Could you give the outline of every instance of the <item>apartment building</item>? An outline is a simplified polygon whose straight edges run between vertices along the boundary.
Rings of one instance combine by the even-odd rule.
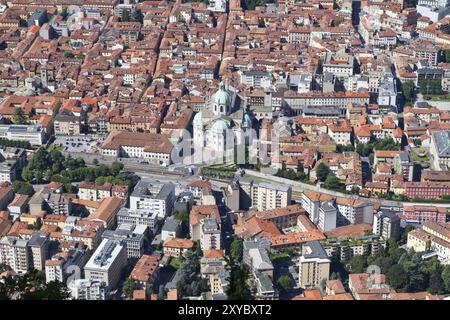
[[[107,239],[103,239],[102,241],[89,260],[84,267],[85,278],[92,281],[104,282],[108,288],[112,290],[116,288],[121,277],[123,268],[126,266],[127,260],[126,244],[121,242]]]
[[[383,211],[381,211],[374,215],[373,226],[373,233],[379,235],[383,238],[387,240],[387,239],[392,238],[398,240],[400,236],[400,218],[395,213]]]
[[[330,265],[331,261],[328,257],[325,250],[322,246],[319,241],[312,241],[305,244],[302,249],[302,254],[299,260],[299,286],[306,289],[320,288],[321,283],[324,279],[327,280],[329,279],[330,271]]]
[[[338,77],[344,77],[353,75],[354,69],[354,58],[352,55],[344,54],[338,54],[327,52],[323,64],[323,73],[330,73],[335,75]]]
[[[142,180],[140,180],[135,187],[130,197],[130,210],[138,210],[143,209],[152,212],[156,212],[159,218],[165,218],[167,214],[171,213],[175,200],[175,186],[171,183],[146,182]]]
[[[364,201],[358,200],[349,199],[341,197],[336,197],[335,201],[338,212],[337,226],[342,226],[350,224],[357,224],[364,223],[373,224],[373,204]]]
[[[81,243],[76,243],[67,250],[68,251],[63,251],[56,254],[49,259],[45,261],[45,268],[46,282],[57,281],[64,282],[71,273],[77,268],[81,271],[84,265],[87,261],[88,256],[87,252],[87,246]]]
[[[220,225],[214,218],[208,218],[201,220],[201,224],[200,231],[201,229],[200,239],[200,246],[203,251],[213,249],[221,249],[221,234]]]
[[[20,274],[24,274],[32,268],[32,259],[28,245],[28,241],[26,240],[11,236],[4,236],[0,241],[0,263],[5,264],[11,268],[14,271]]]
[[[129,277],[136,280],[140,288],[145,290],[158,279],[159,273],[159,269],[160,255],[142,255],[134,267]]]
[[[251,193],[252,207],[257,210],[262,211],[285,207],[291,204],[292,192],[292,188],[287,185],[276,184],[263,182],[256,182],[254,181],[251,187]]]
[[[404,194],[411,198],[423,198],[427,199],[440,198],[443,196],[450,195],[450,182],[409,182],[405,182],[405,190]]]
[[[93,281],[88,279],[76,279],[71,281],[68,285],[68,289],[70,290],[73,299],[80,300],[106,300],[109,294],[109,290],[104,282],[97,281]]]
[[[139,225],[143,225],[147,226],[149,231],[155,233],[155,232],[159,226],[161,220],[158,215],[158,212],[144,209],[133,210],[128,208],[122,208],[118,211],[117,216],[117,224],[132,224],[136,226]]]
[[[115,230],[105,230],[102,235],[102,238],[120,242],[126,245],[127,258],[132,259],[134,258],[139,259],[144,253],[144,240],[147,233],[147,225],[136,225],[124,223],[119,224]]]
[[[320,206],[322,202],[327,202],[333,200],[332,196],[325,194],[317,193],[312,191],[304,190],[302,194],[301,202],[301,206],[305,209],[310,219],[314,224],[318,224]]]
[[[292,227],[296,225],[298,216],[305,213],[305,211],[298,203],[293,205],[289,205],[285,207],[278,208],[264,211],[250,211],[249,214],[251,216],[255,216],[260,219],[267,221],[273,222],[279,229],[282,229]]]
[[[167,238],[163,243],[163,252],[165,256],[169,256],[179,258],[183,257],[186,253],[188,251],[192,248],[194,244],[192,240],[188,239],[178,238]]]
[[[16,180],[20,171],[26,162],[26,153],[25,149],[2,146],[0,149],[0,183],[7,182],[11,183]]]
[[[327,232],[331,230],[336,228],[337,218],[337,209],[334,207],[333,202],[323,202],[319,209],[318,216],[318,222],[317,227],[323,232]]]
[[[179,236],[181,229],[181,221],[176,219],[175,219],[172,215],[165,220],[163,227],[162,225],[161,234],[161,240],[164,241],[169,237],[176,238]]]
[[[436,255],[441,263],[445,265],[450,264],[450,225],[447,223],[439,223],[431,221],[428,221],[423,223],[422,227],[413,230],[408,233],[407,244],[407,249],[413,248],[417,252],[424,252]]]
[[[214,219],[219,225],[221,222],[220,214],[217,205],[202,205],[200,206],[194,206],[191,211],[189,217],[189,229],[191,238],[193,241],[197,241],[201,239],[202,229],[202,221],[205,219]]]
[[[49,234],[44,232],[35,231],[32,235],[27,244],[30,249],[32,265],[34,269],[41,271],[45,270],[45,262],[48,256],[49,252]]]

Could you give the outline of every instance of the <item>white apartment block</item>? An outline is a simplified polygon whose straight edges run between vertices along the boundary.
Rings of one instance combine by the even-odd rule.
[[[106,300],[108,295],[108,291],[104,283],[96,281],[92,281],[88,279],[78,279],[71,281],[68,285],[72,297],[77,300]]]
[[[130,210],[146,210],[152,212],[156,212],[159,218],[163,218],[172,211],[173,205],[175,201],[175,186],[171,183],[166,183],[166,184],[154,182],[145,182],[141,180],[135,187],[130,197]]]
[[[317,227],[323,232],[327,232],[331,230],[336,228],[337,218],[337,210],[334,206],[332,202],[325,202],[320,206],[319,211],[319,217]]]
[[[20,239],[16,237],[8,236],[4,236],[0,241],[0,263],[4,264],[8,266],[14,271],[20,274],[26,273],[32,266],[32,260],[28,246],[27,247],[28,241],[26,240]]]
[[[336,199],[336,204],[338,212],[337,226],[342,226],[350,224],[359,224],[364,223],[373,224],[373,206],[371,203],[348,199],[344,198],[338,197]]]

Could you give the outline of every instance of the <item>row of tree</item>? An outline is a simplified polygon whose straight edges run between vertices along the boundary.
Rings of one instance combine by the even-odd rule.
[[[443,266],[436,257],[426,260],[422,259],[422,254],[414,252],[414,250],[407,251],[400,248],[394,239],[389,239],[386,250],[380,249],[376,255],[358,255],[343,263],[348,273],[364,273],[369,265],[375,265],[380,267],[381,273],[386,275],[386,282],[398,292],[414,292],[427,291],[432,294],[437,294],[450,293],[450,266]],[[346,277],[339,273],[338,277]]]
[[[71,297],[70,293],[65,283],[57,281],[54,281],[46,283],[44,274],[36,270],[33,270],[18,278],[6,277],[3,282],[0,282],[0,300],[63,300],[70,299]]]
[[[10,140],[5,138],[0,138],[0,145],[2,146],[13,147],[18,148],[31,149],[31,145],[29,141]]]
[[[34,183],[39,183],[55,181],[63,183],[66,187],[71,189],[71,182],[83,181],[94,182],[98,185],[102,185],[106,182],[118,184],[129,184],[129,177],[120,174],[123,168],[123,164],[119,162],[114,162],[110,167],[102,164],[91,167],[87,167],[84,161],[81,157],[75,159],[69,156],[65,157],[59,150],[55,149],[49,151],[43,148],[41,148],[33,155],[26,166],[22,169],[22,179],[27,182]]]

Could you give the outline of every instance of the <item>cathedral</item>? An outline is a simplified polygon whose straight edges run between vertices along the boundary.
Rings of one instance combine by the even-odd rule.
[[[233,147],[241,143],[242,133],[252,128],[252,115],[246,111],[245,100],[238,95],[234,89],[225,86],[224,83],[220,83],[219,90],[208,100],[203,108],[195,116],[193,122],[193,135],[195,148],[207,149],[217,155],[225,155],[233,151]]]

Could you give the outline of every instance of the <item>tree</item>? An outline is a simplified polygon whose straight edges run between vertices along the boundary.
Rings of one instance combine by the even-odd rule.
[[[229,285],[226,292],[229,300],[246,300],[251,299],[251,296],[248,285],[248,281],[250,273],[249,268],[245,263],[238,264],[236,260],[230,255],[225,258],[227,264],[227,268],[229,272],[229,277],[228,279]]]
[[[409,232],[415,229],[414,226],[408,225],[406,225],[402,232],[399,242],[403,244],[407,242],[407,236]]]
[[[34,194],[34,190],[31,184],[28,183],[23,181],[15,180],[12,185],[14,193],[31,196]]]
[[[445,286],[442,278],[440,273],[435,271],[430,276],[428,289],[427,291],[432,294],[439,294],[444,292],[445,288]]]
[[[101,176],[99,178],[98,176],[95,180],[95,184],[99,186],[103,186],[104,185],[106,181],[105,182],[105,177]]]
[[[441,275],[446,292],[450,292],[450,265],[447,265],[444,269]]]
[[[321,162],[317,167],[316,171],[316,175],[319,181],[324,182],[331,171],[330,171],[329,167],[325,165],[325,164]]]
[[[435,95],[439,95],[443,94],[441,82],[440,80],[432,79],[425,79],[420,82],[419,86],[419,90],[421,94],[426,95],[430,94]]]
[[[129,298],[133,296],[133,291],[135,290],[136,286],[136,282],[135,280],[131,278],[127,278],[124,283],[123,286],[123,292],[125,295],[125,296]]]
[[[365,270],[367,266],[367,264],[366,257],[362,255],[356,255],[352,257],[347,264],[348,267],[351,273],[363,273]]]
[[[408,281],[406,272],[405,271],[402,266],[398,264],[394,264],[388,271],[386,275],[386,282],[395,289],[397,290],[402,289],[406,286]]]
[[[75,56],[73,53],[69,51],[65,51],[64,53],[64,57],[69,59],[73,59]]]
[[[113,162],[111,165],[111,172],[114,176],[118,175],[123,168],[125,166],[122,163],[118,162]]]
[[[39,218],[38,217],[33,225],[33,229],[36,230],[40,230],[42,226],[42,224],[43,224],[41,219]]]
[[[236,236],[233,236],[233,239],[230,246],[230,254],[235,261],[240,262],[242,261],[243,255],[243,240]]]
[[[99,163],[98,159],[96,158],[94,158],[94,160],[92,162],[93,165],[98,165]]]
[[[48,283],[47,283],[45,287],[43,296],[44,296],[43,300],[65,300],[70,298],[71,296],[70,292],[64,282],[56,281],[52,281]]]
[[[27,124],[24,113],[22,109],[18,107],[16,107],[15,110],[13,117],[13,122],[16,124]]]
[[[278,286],[285,292],[288,292],[292,290],[294,286],[294,284],[291,278],[292,277],[290,277],[286,275],[283,275],[279,277],[277,281]]]
[[[405,0],[404,5],[404,9],[408,8],[412,8],[416,7],[417,3],[417,0]]]
[[[130,11],[128,10],[124,10],[122,11],[121,20],[122,22],[126,22],[130,21]]]
[[[351,152],[355,151],[355,149],[353,145],[351,144],[347,145],[343,145],[340,144],[336,145],[336,151],[341,153],[344,152]]]
[[[324,185],[325,188],[332,190],[341,191],[345,191],[345,184],[342,183],[339,178],[338,179],[334,173],[330,173],[325,180]]]
[[[446,63],[450,63],[450,50],[445,50],[444,53],[444,59]]]
[[[159,287],[158,294],[158,300],[165,300],[166,293],[165,290],[164,285],[160,285]]]
[[[411,103],[413,101],[414,97],[414,90],[415,86],[413,81],[405,81],[402,85],[402,89],[404,97],[406,101]]]
[[[17,280],[11,277],[4,278],[4,284],[0,284],[0,299],[11,299],[14,295],[14,299],[25,300],[65,300],[70,298],[70,293],[65,283],[57,281],[45,282],[45,275],[37,270],[33,270],[28,272],[18,279]]]
[[[258,27],[261,28],[265,28],[266,26],[265,20],[260,18],[259,20],[258,18]]]

